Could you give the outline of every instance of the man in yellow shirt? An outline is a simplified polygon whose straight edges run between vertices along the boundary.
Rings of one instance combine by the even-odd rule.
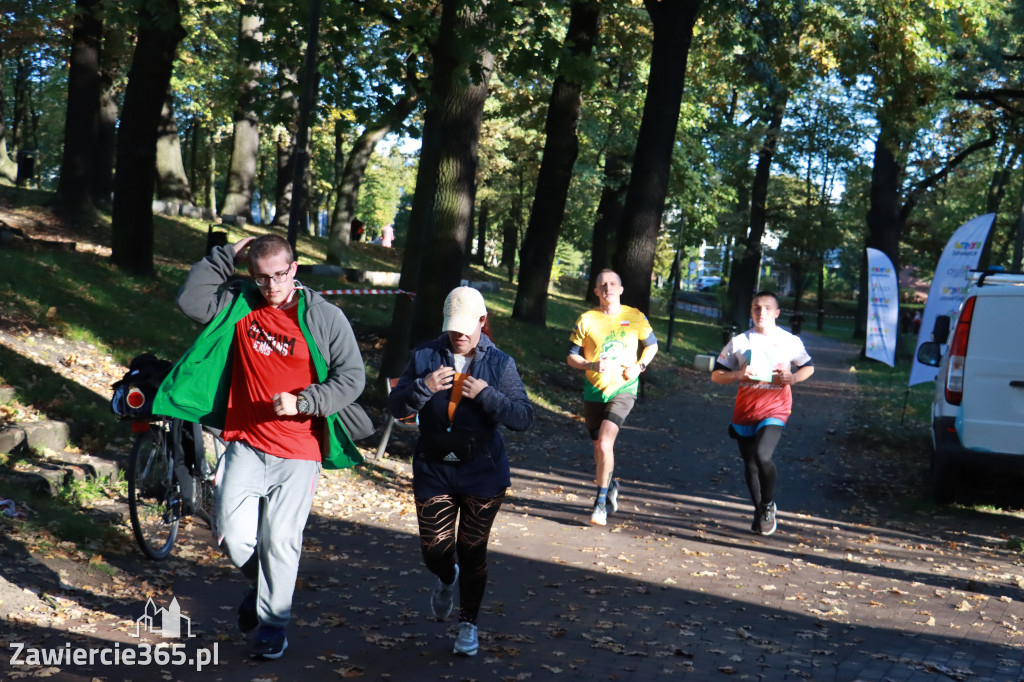
[[[599,302],[598,308],[585,312],[577,321],[570,338],[572,344],[567,359],[569,367],[585,371],[583,415],[592,440],[598,490],[590,522],[596,525],[606,525],[609,504],[612,512],[618,511],[618,480],[613,478],[614,464],[614,444],[619,431],[635,402],[639,377],[657,353],[657,342],[652,328],[643,312],[620,303],[623,287],[619,275],[611,270],[604,270],[599,274],[594,290]],[[638,348],[642,344],[643,350],[638,359]]]

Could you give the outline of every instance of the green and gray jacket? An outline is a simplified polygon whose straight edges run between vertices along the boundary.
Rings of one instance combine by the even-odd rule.
[[[193,266],[177,297],[177,305],[188,317],[206,326],[192,346],[174,366],[159,388],[154,404],[154,414],[176,417],[217,428],[224,425],[231,383],[232,351],[236,323],[265,302],[257,287],[250,280],[236,280],[225,286],[235,271],[233,245],[215,247],[210,255]],[[345,468],[362,462],[363,458],[352,441],[372,434],[373,426],[361,407],[354,402],[365,386],[365,370],[352,329],[343,312],[316,292],[296,284],[301,297],[298,302],[298,319],[303,336],[309,347],[318,380],[300,392],[309,402],[309,414],[325,418],[322,461],[325,468]]]

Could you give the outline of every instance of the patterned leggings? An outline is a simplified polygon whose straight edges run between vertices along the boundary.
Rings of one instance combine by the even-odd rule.
[[[487,582],[486,552],[491,528],[505,496],[504,491],[494,498],[442,495],[416,502],[422,555],[427,568],[445,583],[451,583],[454,578],[456,551],[460,568],[459,582],[460,600],[460,622],[476,623]]]

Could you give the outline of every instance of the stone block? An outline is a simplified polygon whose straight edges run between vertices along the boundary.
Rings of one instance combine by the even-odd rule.
[[[694,359],[693,366],[696,369],[703,371],[711,372],[713,370],[716,356],[704,354],[697,354]]]
[[[0,454],[6,454],[14,452],[24,445],[26,439],[26,435],[23,429],[18,426],[12,426],[0,430]]]
[[[22,427],[25,433],[26,446],[31,450],[38,452],[48,450],[58,452],[63,451],[70,439],[70,428],[66,423],[57,421],[42,421],[36,422],[23,423]]]

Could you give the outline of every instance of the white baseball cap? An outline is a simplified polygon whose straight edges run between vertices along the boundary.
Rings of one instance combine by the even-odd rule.
[[[468,335],[472,334],[476,330],[481,318],[487,314],[485,302],[480,292],[472,287],[464,286],[453,289],[448,295],[445,301],[443,310],[444,320],[442,331],[453,331]]]

